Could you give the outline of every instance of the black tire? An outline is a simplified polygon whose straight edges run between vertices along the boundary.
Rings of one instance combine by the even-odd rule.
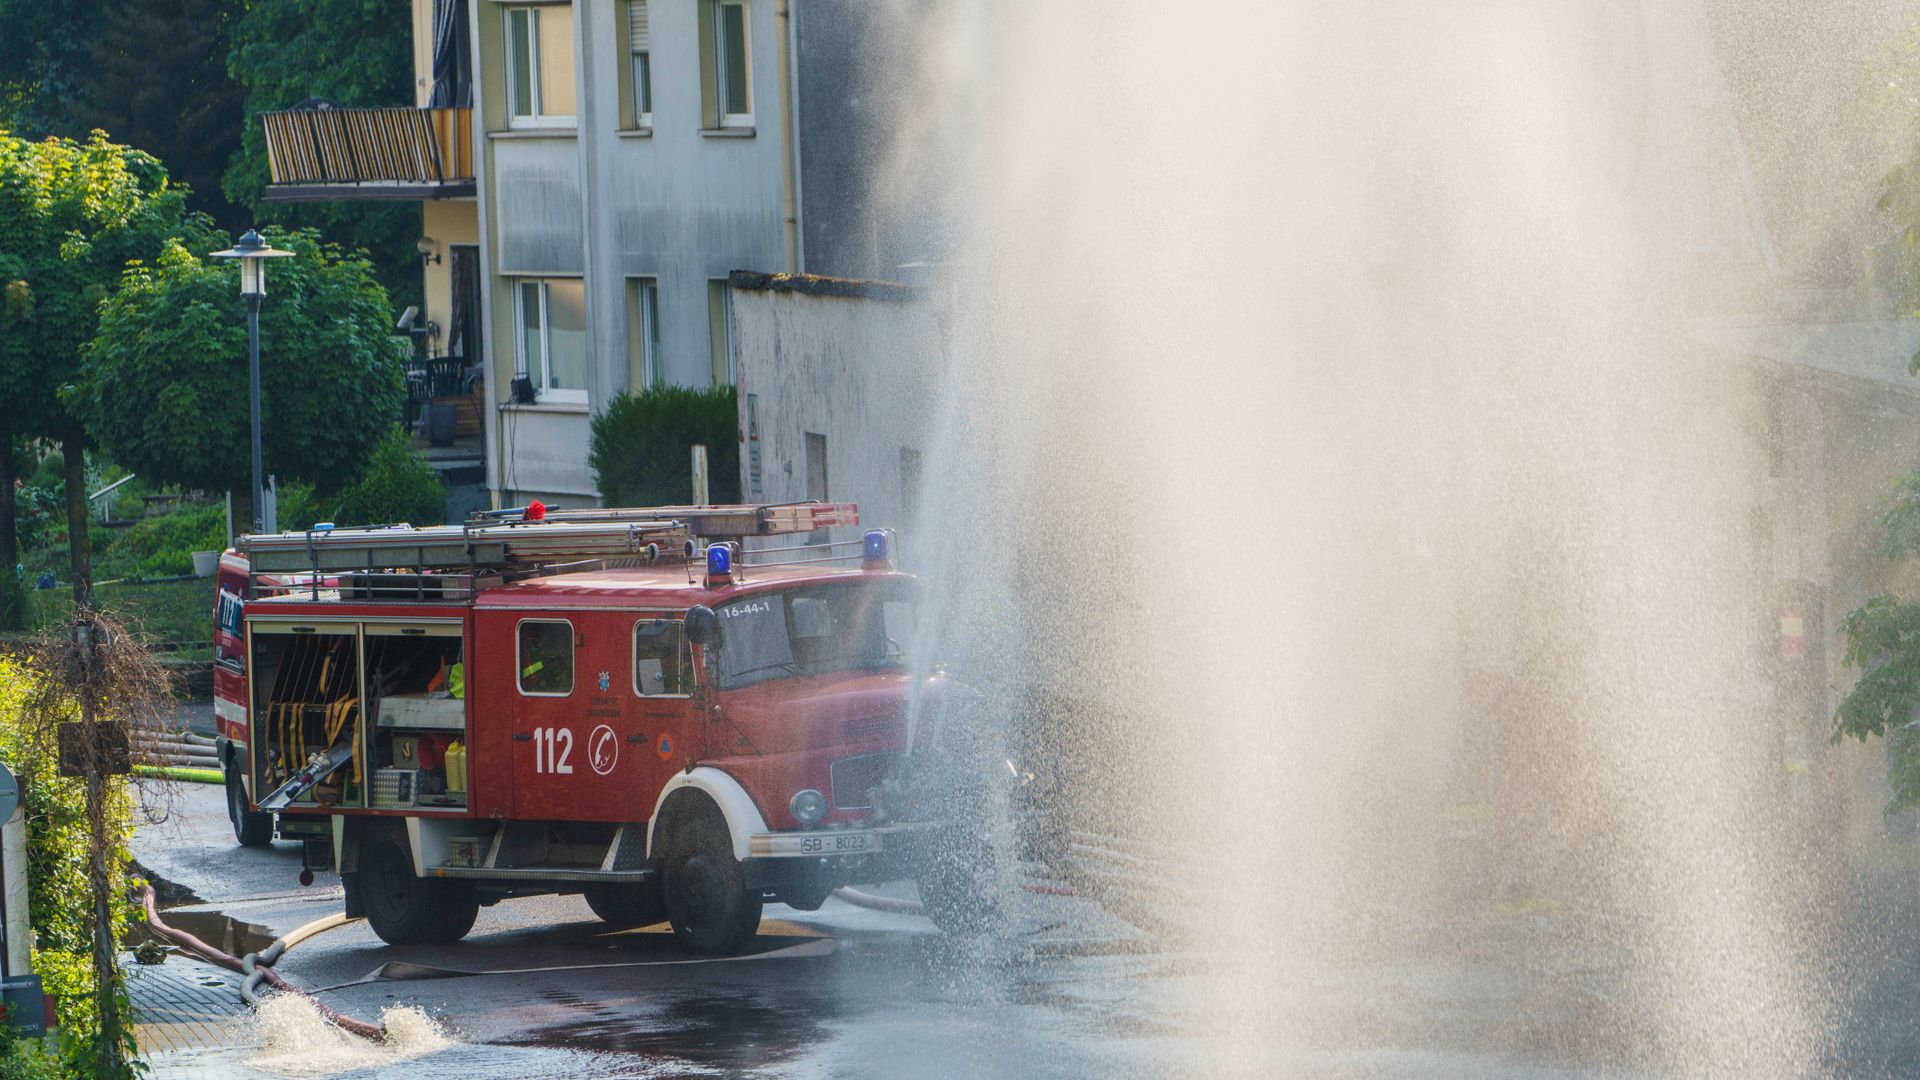
[[[609,925],[626,927],[651,925],[663,921],[667,916],[661,888],[657,886],[633,885],[593,885],[583,890],[583,896],[592,912]]]
[[[244,786],[237,770],[229,762],[223,769],[229,816],[237,843],[244,847],[263,847],[272,844],[275,816],[270,812],[255,811],[250,808]]]
[[[677,939],[689,951],[702,955],[727,955],[739,952],[756,936],[762,912],[762,897],[745,886],[743,866],[734,856],[725,821],[710,803],[695,808],[674,830],[663,868],[663,891],[667,915]]]
[[[358,892],[369,924],[379,938],[391,945],[442,944],[460,940],[472,929],[479,905],[473,888],[468,883],[416,877],[403,832],[386,828],[372,833],[363,840],[358,857]]]

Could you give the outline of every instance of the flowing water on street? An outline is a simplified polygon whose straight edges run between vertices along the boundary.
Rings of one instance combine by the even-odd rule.
[[[1587,977],[1595,988],[1567,1031],[1518,1035],[1535,1054],[1668,1072],[1796,1073],[1815,1068],[1835,1022],[1819,963],[1807,825],[1779,802],[1774,751],[1753,735],[1763,574],[1748,510],[1770,466],[1761,401],[1747,372],[1684,341],[1687,317],[1749,304],[1774,250],[1744,207],[1741,150],[1708,118],[1725,96],[1701,4],[1574,1],[1477,4],[1023,3],[896,6],[922,66],[881,82],[902,109],[897,141],[876,196],[892,200],[903,253],[945,251],[933,294],[948,306],[943,423],[915,551],[939,593],[935,631],[954,675],[985,695],[972,720],[1011,733],[1070,718],[1045,737],[1106,845],[1156,854],[1142,878],[1179,917],[1166,931],[1187,946],[1239,958],[1206,991],[1211,1067],[1258,1069],[1298,1046],[1381,1044],[1401,1036],[1379,1013],[1301,1006],[1301,971],[1363,957],[1497,955],[1526,995]],[[1515,928],[1530,911],[1561,916],[1545,937]]]
[[[271,996],[252,1015],[261,1046],[249,1065],[266,1075],[298,1077],[332,1076],[357,1070],[382,1070],[404,1065],[409,1060],[446,1049],[453,1044],[437,1022],[416,1006],[398,1006],[386,1009],[379,1019],[388,1032],[385,1040],[377,1044],[342,1031],[323,1018],[309,1001],[291,993]]]

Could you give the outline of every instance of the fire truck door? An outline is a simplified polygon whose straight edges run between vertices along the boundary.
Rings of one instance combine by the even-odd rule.
[[[514,628],[514,721],[511,725],[514,780],[514,817],[522,819],[624,821],[635,795],[640,746],[628,742],[640,730],[629,681],[631,666],[625,617],[575,613],[569,617],[529,616],[518,619]]]
[[[642,616],[633,626],[632,691],[639,704],[639,729],[632,749],[637,751],[634,776],[639,789],[649,801],[690,758],[700,756],[694,745],[701,735],[694,720],[693,695],[695,679],[680,613],[662,613],[656,616]],[[651,813],[651,803],[640,811],[641,819]]]

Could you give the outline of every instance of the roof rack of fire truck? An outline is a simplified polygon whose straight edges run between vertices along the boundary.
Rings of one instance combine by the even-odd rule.
[[[699,556],[702,545],[860,524],[856,503],[797,502],[779,504],[549,510],[539,505],[475,513],[465,524],[415,527],[407,524],[344,528],[323,524],[311,530],[241,536],[235,547],[247,557],[257,591],[310,590],[315,600],[324,592],[342,599],[464,600],[505,578],[589,568],[596,560],[647,563],[679,562]]]

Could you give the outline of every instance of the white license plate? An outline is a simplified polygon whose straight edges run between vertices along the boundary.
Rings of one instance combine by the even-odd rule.
[[[825,856],[869,853],[880,850],[881,842],[878,834],[863,831],[799,834],[764,834],[754,838],[754,854],[772,857]]]

